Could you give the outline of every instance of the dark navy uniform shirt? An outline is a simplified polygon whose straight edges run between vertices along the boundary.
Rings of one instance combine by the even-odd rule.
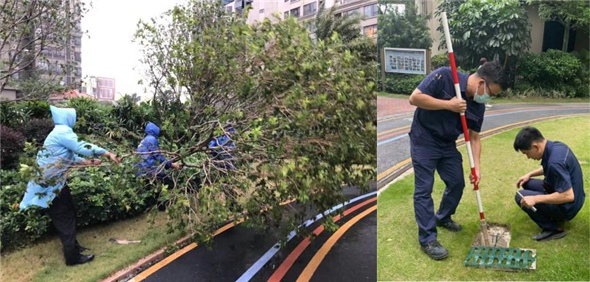
[[[544,181],[553,190],[557,192],[562,193],[572,187],[575,198],[574,202],[566,203],[558,205],[561,210],[565,213],[568,220],[573,219],[583,205],[585,200],[585,193],[583,189],[583,178],[581,168],[579,162],[574,154],[566,144],[556,141],[547,140],[546,146],[542,158],[543,173],[545,178]]]
[[[417,145],[435,146],[442,147],[456,147],[455,143],[458,137],[463,131],[460,114],[447,110],[428,110],[417,108],[415,112],[411,130],[409,135],[413,143]],[[452,71],[450,67],[441,67],[430,74],[416,87],[423,93],[438,99],[449,100],[456,96],[454,86]],[[480,133],[483,122],[485,109],[485,105],[466,98],[465,91],[469,74],[464,74],[458,71],[459,84],[462,97],[467,103],[467,109],[465,114],[468,128]]]

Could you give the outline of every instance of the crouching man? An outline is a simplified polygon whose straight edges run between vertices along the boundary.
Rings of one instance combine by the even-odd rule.
[[[516,183],[517,188],[522,186],[525,190],[521,191],[522,198],[516,193],[516,202],[543,231],[533,236],[532,239],[540,241],[563,238],[566,234],[565,230],[559,228],[559,224],[573,219],[581,209],[585,200],[585,193],[583,187],[583,179],[580,165],[575,155],[566,144],[556,141],[546,140],[538,129],[531,127],[525,127],[517,134],[514,144],[514,149],[523,153],[530,159],[541,160],[541,167],[519,178]],[[536,179],[531,179],[531,177],[544,175],[544,180]],[[536,213],[529,208],[533,206],[537,208]]]

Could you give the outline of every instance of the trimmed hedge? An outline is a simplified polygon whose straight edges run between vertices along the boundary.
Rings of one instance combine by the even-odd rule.
[[[556,50],[551,49],[540,54],[535,54],[529,53],[520,58],[519,62],[516,69],[516,79],[515,90],[519,92],[529,93],[540,96],[547,96],[552,98],[565,97],[587,97],[589,93],[589,82],[588,73],[583,67],[583,63],[572,54]]]
[[[395,74],[387,74],[386,79],[386,91],[390,93],[411,94],[414,90],[426,76],[424,75],[417,75]]]
[[[6,169],[17,168],[19,155],[23,153],[25,143],[25,139],[22,134],[4,125],[0,125],[0,165],[2,169]]]
[[[109,168],[98,168],[94,167],[74,172],[67,181],[77,208],[77,226],[81,227],[103,222],[130,217],[142,212],[155,203],[155,192],[156,186],[146,184],[143,178],[131,178],[137,181],[132,183],[115,173],[111,174]],[[33,206],[23,211],[17,208],[26,190],[27,182],[23,180],[17,171],[1,170],[2,187],[0,193],[0,206],[2,241],[1,240],[2,251],[16,249],[31,243],[46,233],[51,223],[45,209]]]
[[[21,133],[25,138],[27,142],[31,142],[35,139],[37,146],[42,146],[44,141],[49,134],[54,128],[54,124],[53,120],[49,119],[31,119],[30,121],[24,124],[19,127]]]
[[[431,57],[431,64],[432,70],[439,69],[437,68],[444,67],[448,67],[450,66],[450,62],[449,58],[447,54],[439,54]]]

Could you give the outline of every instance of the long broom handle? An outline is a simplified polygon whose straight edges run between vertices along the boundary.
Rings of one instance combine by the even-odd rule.
[[[470,164],[471,172],[472,176],[474,180],[474,189],[476,193],[477,200],[481,223],[487,230],[487,225],[485,222],[485,218],[477,181],[477,176],[475,171],[475,167],[472,149],[470,144],[470,140],[469,135],[467,124],[464,112],[461,112],[460,115],[461,120]],[[446,12],[442,12],[442,22],[451,65],[456,96],[460,100],[462,100],[458,77],[452,44],[448,23],[447,16]],[[484,236],[485,242],[489,247],[488,236]]]

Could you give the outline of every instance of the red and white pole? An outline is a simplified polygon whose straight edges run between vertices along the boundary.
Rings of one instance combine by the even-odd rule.
[[[460,101],[462,98],[459,83],[455,60],[454,55],[450,34],[446,12],[442,12],[442,22],[451,65],[456,96]],[[469,133],[464,112],[461,112],[460,115],[461,120],[470,164],[471,172],[473,178],[476,183],[477,181],[477,175],[476,175],[472,149],[470,143]],[[486,246],[490,246],[489,241],[487,234],[487,223],[486,225],[478,184],[474,184],[474,188],[476,195],[481,223],[482,231],[485,231],[484,235],[484,239]]]

